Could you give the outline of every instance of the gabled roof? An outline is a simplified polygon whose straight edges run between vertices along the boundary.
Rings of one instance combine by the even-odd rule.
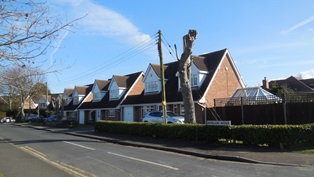
[[[74,91],[75,89],[79,95],[86,95],[88,93],[88,89],[91,85],[92,87],[92,84],[84,86],[75,86],[75,87]]]
[[[119,83],[117,82],[119,86],[119,87],[123,87],[126,88],[125,95],[123,95],[121,96],[119,100],[110,100],[109,97],[109,93],[108,93],[103,97],[101,101],[97,102],[91,102],[93,101],[88,102],[84,102],[78,109],[97,109],[102,108],[104,109],[115,108],[121,104],[121,103],[125,98],[126,93],[127,94],[128,94],[130,90],[138,79],[143,75],[143,72],[136,72],[138,73],[133,73],[128,75],[122,76],[113,76],[116,77],[114,78],[119,80]]]
[[[214,75],[225,55],[228,49],[224,49],[210,53],[204,54],[200,56],[192,56],[194,64],[201,70],[208,73],[202,85],[197,89],[192,89],[192,93],[194,101],[197,101],[201,99],[207,90]],[[177,69],[178,71],[179,61],[174,62],[165,64],[165,76],[168,80],[165,85],[166,93],[166,98],[167,102],[179,102],[183,101],[182,94],[178,90],[178,77],[176,77]],[[161,102],[161,93],[149,95],[149,94],[144,95],[144,90],[141,95],[137,96],[128,96],[122,105],[139,104],[145,104]],[[154,65],[157,66],[159,65]]]
[[[305,79],[299,80],[302,82],[313,89],[314,89],[314,78],[309,78],[311,79]]]
[[[158,77],[161,78],[161,74],[160,65],[156,64],[151,64],[150,62],[150,65]],[[165,72],[168,66],[167,64],[164,64],[164,68]]]
[[[286,86],[291,89],[297,92],[314,92],[314,88],[311,86],[314,86],[314,84],[313,79],[302,79],[297,77],[291,76],[289,78],[281,80],[274,80],[269,82],[269,85],[273,85],[277,84],[278,85],[282,85]]]
[[[79,104],[75,105],[73,105],[73,98],[71,101],[68,105],[64,106],[64,110],[73,110],[73,111],[79,107],[82,103],[88,94],[90,92],[91,92],[93,85],[94,84],[88,84],[90,85],[80,86],[75,86],[75,88],[80,95],[85,95],[85,96],[81,101]]]
[[[69,88],[65,88],[64,93],[69,97],[71,97],[73,93],[74,89]]]
[[[108,80],[98,80],[96,79],[95,81],[97,84],[100,91],[103,91],[108,90],[109,85],[110,81]]]

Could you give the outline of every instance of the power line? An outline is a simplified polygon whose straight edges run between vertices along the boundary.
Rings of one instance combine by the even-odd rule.
[[[150,49],[156,45],[156,41],[155,41],[157,37],[157,33],[154,35],[153,36],[155,40],[153,40],[150,38],[149,38],[145,40],[141,43],[140,44],[135,46],[120,54],[115,57],[114,57],[108,61],[108,60],[97,66],[90,69],[89,69],[81,74],[79,74],[74,77],[63,79],[61,83],[68,83],[70,80],[73,84],[73,82],[78,81],[82,79],[87,78],[99,73],[103,72],[128,60]]]

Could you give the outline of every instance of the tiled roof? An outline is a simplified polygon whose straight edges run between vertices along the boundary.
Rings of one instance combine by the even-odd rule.
[[[66,88],[65,91],[66,95],[70,97],[71,96],[72,96],[74,89]]]
[[[98,80],[96,79],[95,81],[97,84],[99,88],[99,90],[103,91],[108,90],[109,85],[110,81],[108,80]]]
[[[196,101],[201,99],[214,75],[214,74],[218,67],[223,57],[227,50],[226,48],[222,50],[218,51],[201,55],[202,56],[193,56],[193,61],[196,66],[201,70],[208,72],[207,76],[204,81],[200,88],[192,90],[193,99]],[[165,85],[166,91],[166,98],[167,102],[179,102],[183,101],[182,95],[180,91],[178,91],[178,79],[176,75],[178,69],[179,63],[178,61],[174,62],[165,64],[165,78],[168,79]],[[161,93],[157,94],[145,95],[143,90],[143,92],[140,96],[129,96],[123,103],[123,105],[134,104],[144,104],[161,102]]]
[[[83,103],[79,108],[80,109],[88,109],[105,108],[103,109],[110,108],[116,108],[121,102],[124,98],[124,95],[121,96],[119,100],[109,100],[109,91],[102,99],[101,101],[97,102],[91,102],[93,101]],[[119,87],[125,87],[126,89],[125,93],[127,93],[132,86],[135,82],[143,73],[144,72],[138,72],[136,73],[135,73],[123,76],[112,76],[116,79],[118,79],[119,83],[118,82]]]
[[[314,92],[314,88],[312,87],[314,83],[311,82],[311,79],[308,79],[304,80],[300,78],[292,76],[286,79],[280,80],[274,80],[269,82],[269,84],[270,86],[275,84],[279,85],[283,85],[286,86],[291,89],[297,92]]]
[[[84,101],[85,97],[87,96],[89,92],[91,92],[93,85],[94,84],[88,84],[90,85],[81,86],[77,86],[75,87],[80,95],[85,95],[85,96],[81,101],[81,102]],[[70,103],[68,105],[64,106],[64,110],[74,110],[78,108],[78,106],[82,103],[76,104],[78,105],[73,105],[73,98]]]
[[[299,80],[302,82],[313,89],[314,89],[314,78],[309,78],[311,79],[305,79]]]

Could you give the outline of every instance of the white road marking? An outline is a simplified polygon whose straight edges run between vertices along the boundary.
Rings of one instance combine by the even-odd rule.
[[[83,148],[91,150],[96,150],[93,148],[81,145],[74,143],[66,141],[62,141],[65,143],[69,144]]]
[[[170,166],[157,163],[149,161],[136,158],[123,155],[115,153],[109,152],[107,153],[113,155],[117,156],[122,157],[133,160],[142,162],[150,164],[159,166],[167,168],[174,170],[179,170],[179,168],[172,167]]]

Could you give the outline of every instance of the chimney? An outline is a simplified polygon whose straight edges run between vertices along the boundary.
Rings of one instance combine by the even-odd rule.
[[[263,83],[262,88],[265,89],[269,89],[269,83],[267,79],[266,78],[265,76],[264,79],[262,82]]]

